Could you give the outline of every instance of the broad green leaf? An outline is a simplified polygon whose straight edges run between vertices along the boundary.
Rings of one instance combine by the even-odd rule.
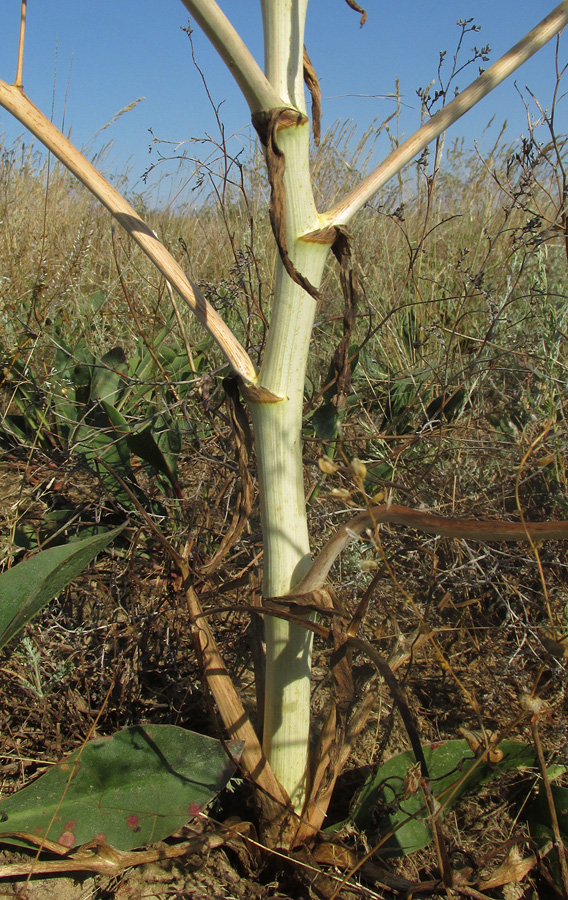
[[[75,391],[75,398],[78,404],[86,411],[91,401],[92,385],[95,368],[97,361],[92,352],[82,345],[75,349],[73,356],[77,362],[73,370],[73,380]],[[84,417],[78,414],[78,421]]]
[[[388,422],[396,424],[397,433],[404,433],[416,424],[415,419],[420,407],[420,398],[425,392],[423,383],[424,379],[423,373],[411,373],[397,378],[387,385],[388,395],[385,399],[384,405],[385,409],[383,426]]]
[[[170,478],[173,485],[177,486],[177,471],[178,461],[182,446],[181,436],[177,425],[170,415],[161,415],[155,418],[153,425],[153,430],[154,438],[166,465],[171,473]]]
[[[177,461],[181,447],[181,439],[176,431],[174,439],[170,439],[168,435],[154,434],[154,426],[145,424],[140,428],[132,427],[119,410],[103,402],[104,409],[117,432],[121,437],[125,437],[129,451],[167,477],[172,484],[177,486]],[[174,440],[173,449],[171,444],[170,440]],[[162,416],[157,423],[162,422]],[[164,444],[164,450],[160,445]]]
[[[13,536],[13,544],[18,548],[23,548],[29,551],[36,549],[44,544],[50,543],[56,532],[67,535],[69,529],[80,517],[80,511],[77,506],[49,510],[45,512],[39,526],[35,522],[28,523],[23,518],[20,525],[15,528]],[[94,524],[86,527],[81,527],[81,538],[85,537],[106,532],[106,529]],[[61,540],[54,542],[59,544]]]
[[[316,410],[311,419],[312,424],[317,435],[320,440],[333,440],[337,438],[339,416],[336,408],[332,402],[326,402]]]
[[[115,347],[103,356],[94,373],[92,384],[93,397],[112,405],[116,404],[125,387],[125,375],[127,371],[126,355],[121,347]]]
[[[541,785],[536,799],[529,808],[527,818],[531,832],[539,841],[542,837],[546,841],[552,834],[551,814],[546,793],[543,786]],[[560,832],[566,845],[568,846],[568,788],[555,785],[551,785],[551,790]]]
[[[53,374],[60,378],[62,377],[72,379],[74,370],[77,360],[70,348],[60,339],[54,358],[53,369]]]
[[[444,418],[448,421],[453,421],[456,417],[464,405],[466,398],[466,391],[464,386],[453,390],[449,389],[433,398],[428,405],[426,409],[426,421],[436,420],[439,421]]]
[[[378,842],[384,835],[386,839],[381,848],[381,853],[388,856],[405,855],[427,846],[433,834],[425,797],[414,755],[410,750],[391,757],[361,791],[352,817],[358,827],[367,833],[371,840]],[[535,763],[535,755],[531,747],[522,743],[504,740],[498,745],[504,757],[499,763],[479,762],[466,740],[451,740],[424,748],[424,755],[429,771],[431,788],[437,803],[442,807],[442,816],[464,792],[494,777],[501,772],[520,767],[532,767]]]
[[[88,296],[88,304],[90,308],[90,313],[93,318],[99,314],[106,300],[104,290],[98,289]]]
[[[371,493],[376,489],[376,485],[383,485],[385,481],[389,481],[393,479],[394,470],[393,466],[388,462],[381,462],[376,465],[367,467],[367,477],[365,483],[365,487],[368,492]]]
[[[185,351],[175,355],[171,361],[168,368],[168,375],[171,381],[176,383],[176,392],[180,394],[184,386],[183,382],[189,382],[189,386],[192,385],[194,376],[188,361],[187,355]],[[199,364],[203,362],[204,357],[197,353],[194,363],[198,372]]]
[[[112,736],[92,740],[28,786],[0,803],[0,841],[22,844],[22,839],[10,839],[10,833],[18,832],[48,839],[69,848],[95,840],[124,851],[164,839],[202,811],[228,781],[235,769],[220,741],[171,725],[144,725],[123,729]],[[243,742],[231,741],[227,743],[234,758],[239,759]]]
[[[552,825],[551,811],[544,787],[541,783],[536,797],[525,812],[531,835],[539,847],[555,840]],[[551,785],[552,798],[561,837],[565,845],[568,846],[568,788],[555,785]],[[547,861],[555,880],[560,886],[562,877],[556,853],[552,853],[547,855]]]
[[[67,441],[73,429],[81,419],[85,416],[86,408],[77,402],[75,377],[76,359],[62,342],[56,352],[51,380],[52,388],[50,397],[54,412],[56,428],[59,435],[63,440]]]
[[[131,498],[117,481],[113,474],[103,467],[96,464],[100,461],[107,464],[136,491],[137,489],[131,462],[131,454],[125,437],[117,432],[107,413],[108,405],[98,404],[89,413],[87,420],[76,429],[74,436],[76,450],[83,455],[90,465],[97,473],[105,486],[116,500],[128,509],[131,505]]]
[[[0,436],[4,439],[6,446],[10,446],[12,439],[24,443],[28,440],[28,436],[26,432],[27,426],[25,418],[20,415],[4,415],[2,421],[4,426],[0,431]]]
[[[0,575],[0,649],[6,645],[23,627],[36,614],[86,568],[97,555],[124,529],[125,524],[109,532],[45,550],[14,566]]]

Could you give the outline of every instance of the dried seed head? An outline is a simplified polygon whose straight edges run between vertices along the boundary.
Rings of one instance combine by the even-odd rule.
[[[366,560],[360,560],[358,565],[361,572],[366,573],[370,572],[377,569],[379,565],[377,561],[372,559]]]
[[[341,499],[346,501],[351,498],[351,492],[346,489],[333,488],[331,491],[331,496],[337,499]]]
[[[325,474],[331,475],[336,473],[340,469],[329,457],[323,456],[318,459],[318,464],[321,471]]]
[[[363,483],[367,475],[367,467],[360,459],[354,458],[351,463],[351,466],[356,478]]]
[[[378,505],[382,503],[384,503],[383,502],[385,498],[385,492],[386,491],[382,490],[373,495],[372,500],[374,504]]]
[[[537,697],[525,694],[520,699],[520,705],[524,710],[533,714],[534,715],[538,715],[543,712],[545,705],[544,701]]]
[[[487,730],[484,735],[478,731],[469,731],[464,728],[459,728],[460,732],[466,740],[470,748],[476,755],[480,755],[487,748],[487,741],[492,744],[487,755],[488,761],[492,764],[497,764],[503,760],[504,754],[497,743],[493,743],[496,739],[496,733]]]

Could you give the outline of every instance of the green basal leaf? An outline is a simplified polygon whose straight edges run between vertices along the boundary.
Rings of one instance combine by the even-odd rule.
[[[339,417],[337,409],[333,403],[327,402],[315,411],[312,417],[311,421],[316,434],[320,440],[335,440],[338,435],[338,429]]]
[[[118,528],[108,532],[45,550],[14,566],[0,575],[0,648],[4,647],[23,627],[26,623],[54,598],[91,563],[93,559],[119,535],[126,525],[122,525]]]
[[[112,736],[94,739],[51,769],[32,784],[9,797],[0,804],[0,841],[27,846],[22,834],[49,839],[69,849],[95,840],[124,851],[163,840],[201,812],[225,785],[235,770],[235,763],[230,759],[220,741],[171,725],[141,725],[123,729]],[[239,759],[243,743],[231,740],[227,745],[235,760]],[[9,833],[18,832],[18,838],[12,838]]]
[[[152,425],[145,424],[140,428],[132,427],[120,412],[108,404],[102,403],[104,408],[117,433],[126,440],[129,451],[167,477],[172,484],[177,484],[177,462],[181,446],[181,439],[178,433],[174,433],[172,427],[164,429],[163,434],[158,430],[163,421],[162,417],[158,417]]]
[[[527,817],[531,831],[536,837],[540,832],[548,837],[552,829],[551,814],[546,793],[541,783],[536,800],[529,809]],[[564,841],[568,846],[568,788],[555,785],[550,785],[559,828]]]
[[[92,384],[92,397],[115,406],[125,388],[125,377],[127,370],[126,356],[122,347],[116,347],[104,355],[94,372]]]
[[[352,820],[375,844],[384,839],[380,851],[385,856],[405,855],[428,846],[433,836],[427,798],[413,752],[407,751],[393,757],[384,764],[362,790],[352,814]],[[477,758],[465,740],[452,740],[423,748],[430,777],[430,783],[439,814],[443,816],[463,793],[505,771],[516,768],[534,766],[536,759],[532,748],[524,743],[503,740],[498,746],[504,757],[497,763],[490,763]]]

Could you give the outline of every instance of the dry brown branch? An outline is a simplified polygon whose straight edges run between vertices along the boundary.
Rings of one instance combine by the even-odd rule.
[[[204,676],[218,707],[224,725],[230,738],[243,741],[244,745],[239,764],[254,781],[263,793],[260,799],[273,813],[275,822],[279,821],[278,813],[289,808],[289,800],[271,771],[255,731],[245,710],[219,650],[213,634],[207,622],[197,595],[190,582],[191,574],[188,562],[171,544],[156,525],[126,483],[111,466],[102,461],[103,465],[113,476],[127,493],[148,527],[179,570],[182,578],[189,613],[193,624],[196,647],[202,664]]]
[[[168,847],[137,851],[119,851],[105,844],[85,845],[64,859],[48,860],[35,860],[31,862],[6,864],[0,866],[0,879],[24,876],[51,875],[86,871],[113,877],[127,868],[165,859],[171,859],[192,854],[203,854],[224,844],[226,839],[217,834],[208,834]],[[61,845],[41,839],[41,848],[59,854],[65,849]],[[34,842],[34,836],[23,834],[21,838]]]
[[[288,596],[307,595],[321,588],[335,560],[354,538],[382,523],[405,525],[430,534],[459,539],[466,539],[485,542],[492,541],[514,542],[568,539],[568,521],[564,520],[538,523],[531,522],[515,523],[501,521],[473,520],[446,517],[393,504],[386,503],[363,512],[340,527],[319,553],[305,577],[295,587]]]

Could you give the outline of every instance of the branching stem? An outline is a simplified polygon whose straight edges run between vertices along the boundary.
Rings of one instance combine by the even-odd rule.
[[[182,0],[182,2],[207,36],[229,69],[240,88],[249,106],[251,113],[283,106],[282,100],[273,88],[233,26],[214,0]]]

